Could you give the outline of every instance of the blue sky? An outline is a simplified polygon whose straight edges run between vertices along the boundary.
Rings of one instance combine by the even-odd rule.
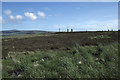
[[[117,30],[118,28],[118,3],[116,2],[3,2],[2,5],[2,19],[3,23],[2,28],[4,30],[11,30],[15,29],[20,30],[35,30],[54,31],[58,31],[59,27],[62,31],[64,31],[68,28],[69,29],[73,28],[71,29],[78,31],[84,31],[88,30],[92,31],[97,30],[106,30],[110,29]]]

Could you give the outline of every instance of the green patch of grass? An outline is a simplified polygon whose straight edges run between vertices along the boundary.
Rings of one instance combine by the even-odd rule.
[[[100,44],[99,46],[82,46],[76,45],[76,47],[66,51],[51,51],[53,50],[44,51],[28,52],[26,53],[18,52],[15,54],[11,53],[9,57],[7,59],[3,59],[3,78],[20,78],[18,77],[27,78],[117,78],[118,76],[118,43],[113,43],[108,45],[104,45]]]
[[[19,39],[24,38],[28,38],[41,36],[52,36],[56,34],[27,34],[29,35],[23,34],[25,35],[14,35],[6,36],[2,36],[2,38],[18,38]]]
[[[108,38],[112,38],[106,35],[100,35],[98,36],[92,36],[88,38],[93,39],[97,39]]]

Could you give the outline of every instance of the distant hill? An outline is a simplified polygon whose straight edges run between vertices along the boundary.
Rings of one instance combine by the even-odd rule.
[[[4,31],[0,31],[0,35],[5,36],[10,36],[19,35],[23,35],[36,34],[43,34],[54,33],[49,31],[45,31],[33,30],[6,30]],[[1,34],[1,32],[2,32],[2,33]]]

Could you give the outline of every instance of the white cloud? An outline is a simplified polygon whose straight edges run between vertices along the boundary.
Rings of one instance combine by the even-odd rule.
[[[7,15],[11,15],[12,13],[12,11],[10,10],[6,10],[3,12]]]
[[[25,14],[24,12],[25,16],[32,20],[36,20],[37,18],[37,16],[33,13],[25,12]]]
[[[37,11],[39,12],[37,13],[40,17],[44,19],[46,16],[44,12]]]
[[[6,23],[2,16],[0,16],[0,24],[6,24]]]
[[[2,16],[0,16],[0,21],[2,21]]]
[[[2,24],[3,19],[1,15],[0,18],[0,24]]]
[[[23,22],[24,18],[22,15],[15,15],[17,16],[10,15],[8,21],[7,19],[5,20],[6,24],[20,24],[21,22],[22,20]]]
[[[15,17],[11,15],[9,16],[10,20],[14,20],[15,18]]]
[[[3,20],[5,21],[2,20],[3,23],[1,24],[18,24],[19,23],[24,19],[22,15],[18,15],[14,16],[12,15],[12,11],[8,9],[9,10],[5,10],[4,13],[4,14],[8,15],[8,19]]]
[[[23,16],[19,15],[14,16],[10,15],[9,18],[11,20],[23,20]]]
[[[16,19],[19,20],[23,20],[23,16],[19,15],[16,15]]]

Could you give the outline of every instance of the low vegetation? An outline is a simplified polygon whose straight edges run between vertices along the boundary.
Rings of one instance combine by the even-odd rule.
[[[104,32],[105,31],[101,32],[97,31],[99,32],[68,32],[70,33],[64,32],[55,33],[35,34],[31,34],[31,32],[28,33],[32,35],[21,35],[17,36],[17,35],[8,36],[4,36],[2,39],[2,62],[3,66],[2,77],[5,78],[118,78],[118,31]],[[24,32],[27,33],[29,32]]]
[[[75,46],[75,43],[77,43],[81,46],[94,46],[92,45],[97,46],[99,43],[104,44],[109,44],[113,42],[117,42],[118,40],[118,32],[116,31],[113,32],[77,32],[69,33],[65,32],[57,33],[51,33],[39,34],[23,35],[15,36],[17,35],[11,36],[4,36],[2,39],[2,54],[3,58],[7,56],[8,53],[12,51],[13,52],[19,52],[28,51],[45,50],[67,50],[70,46],[71,48]]]
[[[93,39],[98,39],[107,38],[111,38],[109,36],[105,35],[100,35],[98,36],[93,36],[88,38]]]
[[[76,46],[65,51],[61,50],[52,50],[36,51],[14,52],[9,53],[8,57],[2,61],[3,63],[3,78],[117,78],[118,76],[118,43],[116,42],[109,44],[100,44],[97,46],[81,46],[78,44],[76,44]]]

